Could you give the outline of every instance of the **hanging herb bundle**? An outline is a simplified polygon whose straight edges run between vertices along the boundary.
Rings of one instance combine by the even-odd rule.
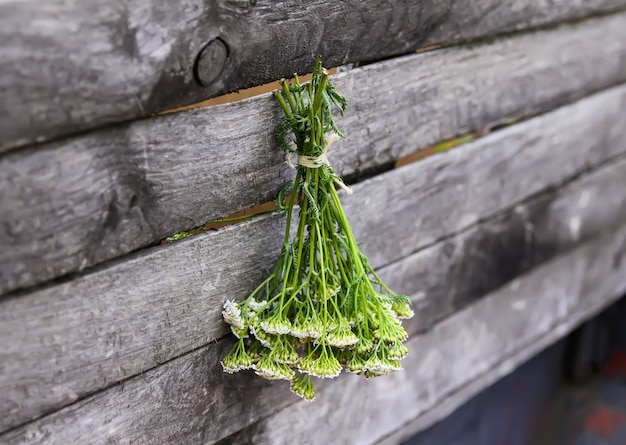
[[[274,93],[285,115],[279,125],[278,140],[288,156],[296,154],[299,162],[291,194],[286,198],[286,188],[275,202],[288,218],[284,244],[274,271],[243,302],[225,301],[223,316],[238,340],[222,362],[224,372],[231,373],[250,368],[265,379],[283,379],[291,381],[291,390],[306,400],[314,400],[314,387],[311,377],[334,378],[343,370],[369,377],[387,375],[402,368],[399,361],[409,353],[404,343],[408,336],[399,320],[413,316],[408,297],[396,294],[382,283],[359,248],[341,205],[335,185],[350,191],[330,166],[326,154],[329,145],[343,136],[336,126],[331,109],[336,106],[342,116],[347,104],[346,98],[337,93],[318,58],[310,83],[301,84],[296,75],[293,83],[282,82],[282,89]],[[293,213],[299,205],[299,218],[295,239],[289,240]]]

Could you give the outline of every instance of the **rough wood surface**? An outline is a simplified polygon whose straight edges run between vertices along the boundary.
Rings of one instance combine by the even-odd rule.
[[[443,238],[443,242],[407,258],[409,267],[397,262],[381,272],[390,285],[410,294],[425,292],[417,299],[419,313],[413,330],[425,329],[442,316],[480,296],[592,233],[626,217],[624,187],[626,164],[622,161],[563,189],[563,198],[553,194],[525,207],[520,202],[599,163],[607,163],[626,150],[626,136],[621,131],[625,117],[619,112],[626,88],[621,87],[491,135],[479,141],[357,185],[353,199],[346,199],[346,210],[376,267],[392,263]],[[78,278],[25,295],[7,298],[0,302],[0,341],[4,355],[0,377],[0,424],[4,430],[200,347],[226,332],[220,320],[220,304],[227,298],[242,298],[260,280],[278,253],[283,220],[270,216],[160,248]],[[446,239],[515,205],[518,212],[471,230],[457,239]],[[515,242],[515,246],[526,247],[507,270],[496,262],[508,255],[505,245]],[[372,214],[379,212],[389,215],[395,223],[392,229]],[[571,231],[561,236],[561,221],[576,220]],[[600,191],[611,193],[612,199],[593,199]],[[520,239],[536,225],[536,238]],[[371,215],[360,221],[364,208]],[[398,199],[393,193],[413,198]],[[587,204],[579,209],[577,199]]]
[[[90,266],[150,244],[179,231],[203,224],[207,221],[271,199],[293,173],[287,169],[282,155],[274,143],[275,124],[280,112],[272,98],[265,96],[242,102],[145,120],[9,155],[0,160],[0,244],[6,247],[0,251],[0,293],[34,284]],[[510,117],[527,116],[626,80],[626,13],[558,29],[477,46],[455,48],[383,62],[337,76],[338,87],[347,93],[352,105],[341,125],[350,138],[332,147],[331,161],[343,175],[352,175],[393,162],[397,158],[459,134],[484,127]]]
[[[403,363],[405,371],[390,378],[375,379],[367,382],[356,376],[349,375],[320,395],[315,403],[299,402],[221,442],[220,445],[268,444],[277,445],[303,444],[310,445],[333,443],[366,445],[375,443],[417,417],[438,409],[438,405],[444,401],[447,410],[461,403],[494,380],[511,372],[534,354],[563,337],[585,319],[591,317],[626,292],[626,229],[608,234],[515,280],[472,306],[455,314],[424,335],[413,338],[408,345],[413,352]]]
[[[0,437],[8,445],[44,442],[48,444],[83,443],[147,444],[152,443],[214,443],[221,435],[232,434],[219,441],[220,445],[278,443],[293,444],[372,443],[442,403],[448,403],[468,385],[476,392],[496,377],[509,373],[526,358],[567,333],[586,317],[590,317],[626,291],[626,228],[595,239],[518,279],[437,325],[427,333],[409,340],[412,353],[404,362],[405,371],[393,377],[368,381],[344,375],[340,381],[322,382],[319,399],[313,404],[295,402],[284,384],[267,382],[247,374],[228,376],[221,372],[218,360],[230,344],[226,340],[199,350],[27,425],[15,429]],[[347,412],[359,412],[359,417],[342,414]]]
[[[377,0],[332,2],[327,0],[287,0],[279,2],[268,0],[182,0],[178,2],[114,0],[103,3],[97,0],[69,1],[3,0],[0,5],[0,58],[3,62],[0,78],[0,150],[141,116],[309,70],[315,56],[322,55],[327,65],[332,66],[365,60],[374,60],[411,51],[421,45],[493,34],[573,19],[626,7],[625,0],[551,1],[548,8],[543,0],[491,0],[478,3],[468,0],[391,0],[382,5]],[[195,62],[206,46],[205,59]]]
[[[416,317],[404,323],[410,332],[424,332],[439,320],[535,267],[572,247],[605,231],[613,224],[626,221],[626,160],[623,159],[599,169],[556,190],[546,192],[523,202],[513,208],[461,231],[380,270],[380,277],[395,290],[413,296]]]
[[[435,406],[392,432],[379,441],[374,442],[378,445],[399,445],[417,433],[444,419],[464,404],[527,362],[531,359],[569,334],[582,324],[595,316],[614,301],[589,301],[585,308],[577,311],[566,320],[557,324],[546,334],[530,345],[521,348],[516,353],[499,363],[490,371],[482,375],[446,397]]]

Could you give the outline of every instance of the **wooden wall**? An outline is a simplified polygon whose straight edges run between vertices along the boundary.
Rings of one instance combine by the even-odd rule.
[[[377,1],[162,0],[0,1],[0,444],[328,444],[394,444],[435,422],[626,293],[626,1],[622,0],[401,0]],[[310,69],[318,53],[329,67],[355,63],[332,78],[351,103],[339,125],[349,137],[332,148],[331,163],[353,184],[354,196],[341,195],[358,240],[389,286],[412,296],[417,314],[407,325],[411,337],[404,371],[392,377],[365,381],[350,375],[322,384],[315,403],[300,402],[284,384],[263,381],[253,375],[224,375],[218,362],[232,342],[220,314],[224,299],[245,297],[272,267],[280,248],[285,219],[270,214],[162,246],[158,242],[171,235],[271,200],[292,174],[274,140],[280,110],[269,93],[241,101],[162,114],[171,109]],[[472,140],[444,152],[442,142],[470,133]]]

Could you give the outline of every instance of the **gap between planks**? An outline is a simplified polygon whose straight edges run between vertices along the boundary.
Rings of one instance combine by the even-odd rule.
[[[548,113],[553,110],[548,110],[541,113],[519,119],[507,119],[503,124],[494,124],[490,127],[441,142],[428,148],[409,154],[395,161],[394,165],[390,168],[376,173],[379,174],[421,161],[431,156],[434,156],[461,146],[466,143],[470,142],[511,125],[525,121],[544,114]],[[162,240],[159,244],[166,244],[188,238],[191,236],[233,225],[240,224],[250,219],[276,211],[278,209],[272,200],[247,209],[233,213],[221,219],[213,220],[192,229],[174,234]],[[371,178],[376,175],[360,175],[357,181],[352,181],[343,178],[344,183],[350,186]],[[286,195],[287,201],[290,195]]]

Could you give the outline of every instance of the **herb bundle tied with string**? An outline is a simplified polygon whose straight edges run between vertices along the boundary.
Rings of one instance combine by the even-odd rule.
[[[291,193],[287,196],[287,186],[275,201],[287,219],[284,244],[274,271],[242,302],[227,300],[224,305],[223,316],[238,340],[222,362],[223,370],[229,374],[250,368],[263,378],[290,380],[292,391],[307,400],[313,400],[315,395],[312,377],[335,378],[343,370],[369,377],[387,375],[401,369],[400,360],[409,353],[404,343],[408,335],[399,320],[413,316],[408,296],[394,294],[380,279],[359,248],[341,205],[335,184],[351,193],[330,165],[327,156],[328,146],[343,136],[335,124],[332,109],[337,108],[342,116],[347,106],[347,100],[335,90],[318,57],[310,83],[300,83],[296,74],[293,82],[282,81],[282,89],[274,93],[285,114],[279,125],[278,140],[288,156],[297,155],[298,163]],[[292,217],[296,208],[300,208],[295,237],[290,241]]]

